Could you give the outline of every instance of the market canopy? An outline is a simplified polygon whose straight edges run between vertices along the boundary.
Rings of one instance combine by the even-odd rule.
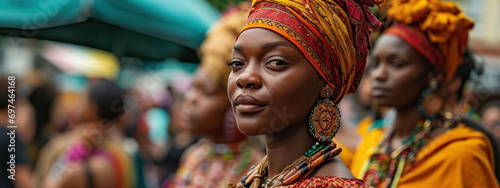
[[[45,39],[83,45],[108,51],[119,57],[137,57],[144,60],[159,61],[172,57],[185,61],[196,59],[195,51],[203,40],[206,32],[212,24],[218,19],[219,13],[208,3],[204,0],[145,0],[141,1],[125,0],[118,1],[114,0],[8,0],[0,2],[0,34],[16,37]]]

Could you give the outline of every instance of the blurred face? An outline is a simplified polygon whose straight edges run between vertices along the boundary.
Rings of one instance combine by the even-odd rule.
[[[493,107],[486,109],[483,113],[482,117],[483,121],[483,125],[494,134],[497,138],[498,139],[500,139],[500,107]]]
[[[169,127],[172,131],[177,132],[188,130],[187,123],[183,118],[182,114],[182,105],[184,100],[184,96],[180,93],[178,92],[174,89],[172,89],[171,92],[172,98],[172,102],[170,112],[170,125]]]
[[[98,121],[99,119],[97,112],[97,105],[91,100],[90,96],[89,91],[87,91],[81,94],[80,93],[79,99],[76,106],[75,113],[77,116],[76,118],[78,123],[83,123],[95,121]]]
[[[182,106],[182,116],[186,121],[189,128],[193,133],[211,137],[212,136],[218,136],[222,131],[222,125],[224,114],[230,106],[225,89],[214,81],[212,79],[200,66],[195,74],[193,86],[186,94],[184,103]]]
[[[371,73],[372,85],[372,89],[371,93],[374,104],[378,106],[384,106],[402,108],[412,107],[417,105],[419,96],[423,90],[428,85],[431,74],[424,58],[408,44],[397,36],[391,35],[382,35],[378,40],[372,53],[373,69]]]
[[[372,78],[370,74],[370,71],[366,71],[365,74],[364,78],[361,81],[359,86],[357,90],[358,95],[357,96],[358,102],[365,106],[371,106],[372,102],[371,92],[372,90]]]
[[[240,131],[247,135],[252,135],[267,134],[275,132],[279,132],[294,125],[307,122],[307,118],[313,105],[318,98],[324,81],[299,50],[290,42],[285,38],[269,30],[257,28],[252,28],[241,33],[234,46],[230,63],[232,71],[229,77],[228,88],[228,94]]]

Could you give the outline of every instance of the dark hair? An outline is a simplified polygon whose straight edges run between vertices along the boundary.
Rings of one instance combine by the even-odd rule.
[[[487,109],[494,108],[500,109],[500,101],[496,100],[498,101],[491,101],[485,104],[482,108],[480,112],[481,116]]]
[[[123,98],[124,92],[120,87],[113,82],[105,79],[100,79],[90,85],[89,90],[89,96],[90,100],[96,104],[98,108],[98,112],[99,117],[104,119],[113,120],[117,118],[123,114],[124,108],[124,102]]]
[[[5,109],[6,109],[9,103],[8,102],[8,81],[6,77],[0,76],[0,110]]]
[[[463,63],[457,67],[457,69],[454,78],[461,78],[462,82],[460,87],[458,91],[458,98],[459,100],[462,96],[463,91],[465,83],[469,80],[472,71],[477,71],[476,67],[474,57],[472,53],[468,47],[464,53]]]

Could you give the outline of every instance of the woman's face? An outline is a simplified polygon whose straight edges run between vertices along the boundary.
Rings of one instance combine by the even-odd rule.
[[[188,128],[195,134],[198,134],[206,136],[221,136],[224,114],[230,106],[225,89],[214,81],[204,70],[201,66],[195,74],[195,76],[192,88],[186,93],[184,101],[181,108],[182,112],[181,116],[187,123]]]
[[[374,104],[378,106],[383,106],[401,108],[405,108],[412,107],[418,104],[418,100],[419,96],[423,90],[428,84],[431,77],[430,67],[422,56],[407,43],[398,37],[393,35],[389,35],[385,34],[380,37],[377,42],[372,53],[373,69],[370,76],[372,77],[372,91],[371,93]]]
[[[237,40],[233,49],[231,61],[229,63],[232,69],[228,83],[228,94],[240,131],[247,135],[258,135],[279,132],[288,127],[302,123],[307,122],[307,118],[313,105],[318,98],[324,81],[300,51],[290,42],[285,38],[269,30],[258,28],[252,28],[242,32]]]
[[[79,100],[77,102],[77,107],[75,111],[76,117],[78,123],[83,123],[95,121],[98,121],[99,119],[97,112],[97,105],[91,100],[89,91],[87,90],[79,96]]]

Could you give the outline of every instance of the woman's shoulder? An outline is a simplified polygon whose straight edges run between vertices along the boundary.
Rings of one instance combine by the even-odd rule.
[[[471,128],[464,126],[459,126],[452,129],[436,138],[432,141],[425,147],[422,150],[417,157],[417,160],[431,157],[436,158],[442,158],[448,161],[453,160],[460,160],[469,158],[482,157],[493,160],[491,144],[486,136],[482,133]]]
[[[405,174],[400,180],[400,184],[416,184],[423,185],[427,183],[434,185],[438,182],[446,187],[451,187],[462,184],[465,187],[496,187],[496,181],[494,175],[493,168],[494,160],[491,145],[487,137],[482,133],[465,126],[460,126],[450,130],[436,138],[429,143],[417,154],[416,160],[412,168],[408,168],[404,173]],[[442,179],[436,178],[428,178],[422,179],[422,177],[439,177]]]
[[[344,178],[332,176],[327,176],[325,177],[312,177],[298,182],[293,185],[287,186],[285,186],[290,188],[309,187],[333,187],[331,188],[340,187],[353,187],[366,188],[370,187],[370,186],[361,180],[354,178]]]

